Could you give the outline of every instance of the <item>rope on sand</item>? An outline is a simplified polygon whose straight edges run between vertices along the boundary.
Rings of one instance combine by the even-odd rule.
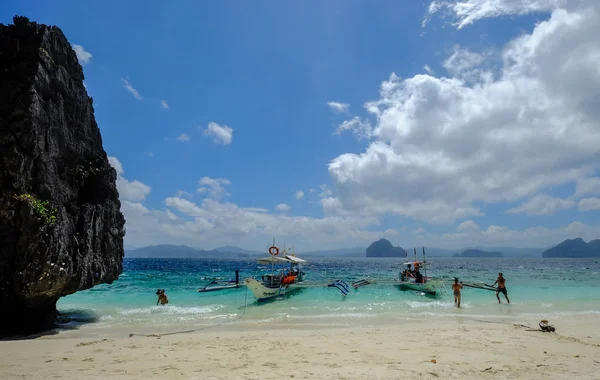
[[[129,333],[129,339],[134,336],[151,337],[161,338],[159,337],[170,335],[190,333],[220,326],[227,324],[232,323],[242,318],[246,314],[247,300],[248,288],[246,287],[244,307],[243,312],[237,317],[231,320],[220,323],[218,323],[200,328],[189,330],[171,332],[159,334],[141,334]]]

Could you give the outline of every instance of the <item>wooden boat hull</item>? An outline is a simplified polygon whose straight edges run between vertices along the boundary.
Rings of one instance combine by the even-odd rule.
[[[421,292],[431,296],[436,296],[438,293],[438,288],[442,285],[440,280],[434,279],[430,279],[425,283],[416,283],[413,281],[404,281],[400,280],[399,284],[400,290],[409,290]]]
[[[301,288],[293,285],[295,284],[286,285],[279,287],[265,287],[262,283],[258,281],[253,278],[248,278],[244,281],[249,290],[250,289],[257,300],[259,302],[270,300],[285,295],[293,291]]]

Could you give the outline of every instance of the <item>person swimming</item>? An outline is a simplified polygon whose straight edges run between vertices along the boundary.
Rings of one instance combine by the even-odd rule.
[[[168,299],[165,293],[165,290],[163,289],[158,289],[156,293],[158,295],[158,299],[156,304],[157,306],[160,302],[161,305],[165,305],[168,304]]]
[[[461,298],[461,289],[463,288],[462,281],[459,284],[458,279],[459,278],[455,278],[455,281],[452,287],[454,295],[454,301],[458,308],[460,308]]]

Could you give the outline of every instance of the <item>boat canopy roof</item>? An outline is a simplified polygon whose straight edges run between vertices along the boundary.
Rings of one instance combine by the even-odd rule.
[[[418,261],[412,261],[403,263],[402,265],[406,266],[408,265],[412,265],[419,264],[419,266],[422,266],[427,263],[424,261],[420,261],[416,260]]]
[[[267,256],[269,257],[260,258],[256,261],[260,264],[267,264],[283,262],[290,262],[290,260],[285,259],[287,258],[272,256]]]
[[[306,263],[307,263],[307,261],[291,255],[285,255],[284,257],[270,256],[262,258],[260,258],[256,261],[260,264],[269,264],[283,262],[287,262],[295,264]]]
[[[298,263],[296,264],[303,263],[307,263],[307,261],[303,259],[301,259],[295,256],[296,255],[285,255],[285,258],[294,263]]]

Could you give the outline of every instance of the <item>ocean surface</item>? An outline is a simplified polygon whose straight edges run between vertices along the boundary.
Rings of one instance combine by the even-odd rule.
[[[386,284],[373,284],[351,291],[344,297],[339,290],[326,286],[299,290],[281,299],[258,304],[251,291],[242,288],[198,294],[197,290],[216,278],[233,279],[235,270],[240,269],[240,280],[270,272],[270,266],[258,265],[254,259],[234,260],[204,259],[124,259],[124,273],[111,285],[106,284],[62,298],[58,304],[59,311],[72,319],[64,326],[99,332],[115,329],[146,333],[209,327],[222,324],[235,323],[247,326],[271,323],[282,324],[306,324],[338,326],[368,325],[379,320],[407,323],[413,318],[448,317],[459,316],[475,318],[507,318],[526,321],[578,315],[600,315],[600,259],[567,259],[517,258],[485,259],[429,258],[428,277],[444,276],[457,277],[463,281],[493,284],[499,272],[503,272],[511,304],[507,304],[501,294],[502,304],[498,304],[494,291],[467,288],[463,289],[462,309],[455,308],[451,291],[434,298],[412,291],[402,291],[397,286]],[[326,283],[336,279],[344,279],[348,284],[365,276],[380,280],[395,280],[404,259],[343,258],[339,259],[313,259],[303,268],[307,280]],[[158,288],[165,289],[170,303],[166,306],[156,306]]]

